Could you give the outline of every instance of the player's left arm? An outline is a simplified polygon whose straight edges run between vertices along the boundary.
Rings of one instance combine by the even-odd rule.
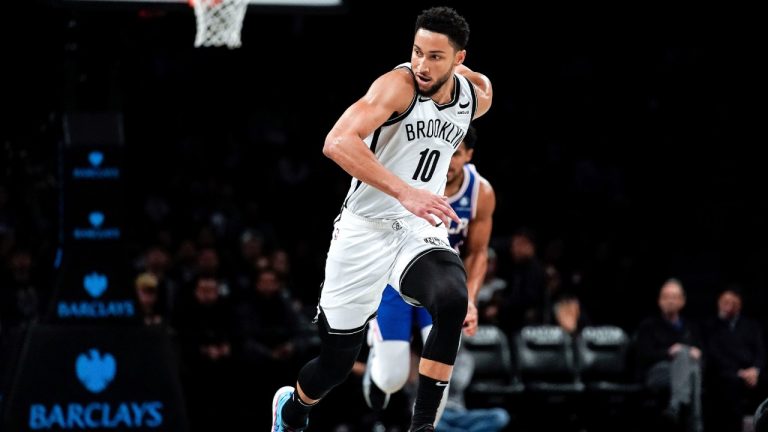
[[[490,79],[483,74],[472,70],[463,64],[460,64],[455,67],[455,72],[466,77],[474,86],[477,106],[476,109],[474,119],[478,118],[485,114],[490,108],[492,103],[493,91],[492,85]]]
[[[464,323],[465,333],[471,337],[477,331],[477,313],[476,302],[477,294],[484,281],[487,267],[488,250],[493,221],[493,214],[496,203],[495,193],[489,182],[481,177],[477,177],[480,182],[476,213],[475,217],[469,221],[467,237],[464,244],[465,250],[464,264],[467,271],[467,284],[469,301],[467,315]]]

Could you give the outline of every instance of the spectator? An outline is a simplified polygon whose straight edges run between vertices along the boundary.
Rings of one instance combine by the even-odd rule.
[[[252,290],[238,305],[236,310],[238,347],[242,354],[245,367],[245,381],[250,382],[249,407],[267,405],[273,396],[273,388],[296,374],[302,361],[307,360],[302,356],[307,346],[307,340],[302,332],[304,327],[303,316],[295,310],[282,282],[275,271],[269,268],[260,272],[254,280]],[[269,412],[263,411],[264,418],[253,418],[255,422],[266,423]]]
[[[636,337],[636,346],[639,366],[643,373],[646,386],[650,389],[659,393],[669,391],[669,403],[663,414],[672,421],[678,422],[684,419],[690,432],[699,432],[703,430],[701,402],[701,365],[702,355],[700,337],[694,324],[681,316],[681,312],[685,305],[686,296],[681,282],[675,279],[669,279],[662,285],[658,299],[658,304],[661,314],[647,318],[638,327]]]
[[[163,315],[159,312],[158,295],[158,278],[149,272],[138,275],[135,281],[135,287],[137,295],[139,312],[145,325],[150,326],[163,324]]]
[[[507,277],[507,287],[503,294],[502,304],[499,310],[499,321],[503,329],[510,335],[526,325],[539,324],[543,322],[546,305],[545,276],[544,267],[536,253],[535,239],[532,231],[524,228],[513,233],[510,245],[512,265]]]
[[[753,413],[763,395],[758,394],[761,371],[765,368],[766,358],[765,344],[761,327],[756,321],[742,314],[742,294],[738,287],[732,286],[722,291],[717,300],[718,315],[707,323],[707,348],[706,352],[708,361],[707,383],[711,385],[709,393],[711,405],[717,412],[712,418],[712,429],[721,432],[741,432],[744,414]]]
[[[18,248],[11,253],[7,268],[5,272],[0,279],[0,330],[6,333],[14,329],[24,329],[37,322],[42,314],[47,303],[47,290],[43,289],[40,282],[36,276],[38,274],[31,254],[27,249]]]
[[[479,319],[484,323],[489,322],[495,322],[498,314],[498,299],[504,291],[507,286],[507,282],[502,278],[498,276],[498,256],[494,249],[489,247],[487,254],[487,267],[484,281],[477,294],[478,310]]]
[[[221,415],[233,406],[235,399],[232,389],[233,385],[232,339],[234,330],[230,304],[219,295],[218,279],[208,276],[199,276],[196,281],[192,292],[187,294],[179,307],[175,327],[178,331],[181,347],[183,366],[183,379],[193,431],[230,430],[235,426],[226,423],[233,420],[232,416]]]

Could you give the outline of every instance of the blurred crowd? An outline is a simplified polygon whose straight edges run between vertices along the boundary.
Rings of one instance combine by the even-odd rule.
[[[321,141],[335,115],[363,92],[370,77],[404,60],[412,42],[408,25],[400,36],[370,32],[370,22],[399,20],[406,8],[368,8],[353,0],[349,15],[249,14],[244,31],[244,48],[233,53],[192,49],[192,18],[186,9],[147,12],[41,7],[41,2],[12,2],[6,52],[11,66],[7,102],[15,111],[0,133],[0,337],[6,354],[11,334],[45,318],[57,275],[54,269],[59,226],[58,146],[62,139],[62,115],[68,111],[119,111],[125,123],[125,245],[137,300],[146,325],[166,327],[177,345],[191,424],[198,430],[228,430],[227,424],[265,424],[272,391],[297,375],[295,369],[318,349],[313,320],[333,220],[350,179],[320,154]],[[478,296],[481,324],[498,326],[511,339],[525,325],[556,324],[575,337],[588,324],[614,324],[633,336],[636,381],[666,389],[666,415],[696,425],[698,394],[705,419],[721,405],[729,426],[712,426],[711,431],[730,431],[737,416],[746,413],[765,392],[763,384],[766,290],[766,171],[760,158],[753,156],[753,124],[760,124],[752,83],[761,81],[757,39],[744,34],[760,26],[700,25],[686,14],[639,27],[594,16],[506,14],[490,14],[480,5],[473,18],[472,65],[491,73],[498,94],[493,111],[480,120],[477,165],[499,196],[486,281]],[[315,412],[318,430],[331,430],[344,420],[335,412],[366,412],[359,389],[360,364],[343,391],[335,391]],[[348,65],[348,35],[366,34],[377,55],[353,63],[351,71],[317,65]],[[499,60],[497,27],[509,32],[505,47],[515,67]],[[590,39],[586,27],[600,28],[600,38]],[[408,397],[399,396],[401,411],[408,413]],[[32,20],[47,31],[27,32]],[[395,415],[388,422],[399,425],[402,416]]]
[[[144,325],[165,327],[176,343],[189,417],[195,430],[218,430],[243,424],[267,424],[272,391],[295,377],[299,366],[318,352],[318,335],[312,322],[319,285],[322,259],[307,256],[301,244],[286,244],[267,224],[251,225],[232,223],[240,216],[236,211],[207,213],[198,227],[180,236],[157,221],[170,205],[152,196],[144,202],[145,220],[155,220],[156,224],[142,227],[143,244],[130,245],[138,251],[132,258],[133,284]],[[739,286],[723,286],[704,312],[693,317],[686,314],[686,292],[681,281],[672,278],[644,292],[645,300],[659,308],[631,325],[610,321],[615,305],[595,299],[581,273],[560,265],[551,243],[547,255],[540,254],[535,232],[523,226],[507,238],[494,240],[495,247],[490,250],[486,280],[478,295],[480,324],[499,326],[510,340],[526,325],[556,324],[575,337],[587,324],[617,324],[633,335],[635,380],[669,395],[664,413],[671,418],[686,421],[695,432],[701,430],[709,406],[719,414],[710,421],[727,421],[712,431],[737,431],[741,421],[766,395],[762,371],[765,366],[764,322],[741,313],[745,295]],[[7,348],[9,334],[45,319],[54,274],[50,246],[30,236],[25,224],[42,223],[34,229],[44,233],[50,221],[38,222],[27,213],[36,208],[12,204],[13,193],[4,185],[0,189],[0,240],[3,271],[0,283],[0,334]],[[368,430],[377,420],[365,415],[339,416],[338,410],[357,405],[356,413],[366,413],[359,385],[365,353],[361,353],[361,362],[343,391],[323,403],[314,423],[323,430]],[[395,430],[409,414],[406,394],[399,414],[391,418],[390,430]],[[196,221],[199,208],[190,212]]]

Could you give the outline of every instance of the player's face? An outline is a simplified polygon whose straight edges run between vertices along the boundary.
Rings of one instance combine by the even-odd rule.
[[[438,92],[448,81],[453,76],[454,66],[462,62],[465,55],[465,51],[456,52],[446,35],[429,31],[424,29],[419,29],[416,33],[412,52],[411,63],[419,89],[420,93],[426,96],[431,96]]]
[[[467,163],[471,161],[473,150],[467,149],[463,141],[454,153],[451,159],[447,176],[447,182],[452,183],[455,181],[460,180],[463,173],[463,166]]]

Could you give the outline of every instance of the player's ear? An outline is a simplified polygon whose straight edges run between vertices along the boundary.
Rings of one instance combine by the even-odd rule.
[[[463,63],[465,59],[466,55],[466,50],[461,50],[457,52],[455,59],[455,65],[453,66],[457,66]]]

